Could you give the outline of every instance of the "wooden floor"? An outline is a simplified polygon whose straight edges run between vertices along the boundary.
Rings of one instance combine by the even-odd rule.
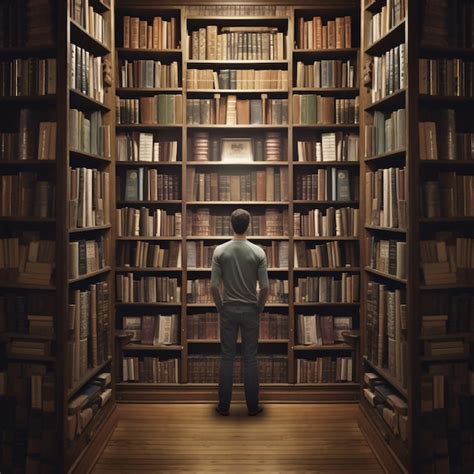
[[[357,405],[266,404],[264,413],[256,417],[247,417],[245,404],[233,405],[230,417],[222,417],[214,413],[212,404],[174,404],[134,405],[119,405],[119,424],[92,473],[182,472],[205,473],[345,473],[384,473],[358,428],[356,419]]]

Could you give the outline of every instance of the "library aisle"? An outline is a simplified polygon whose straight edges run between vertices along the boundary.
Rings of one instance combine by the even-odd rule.
[[[380,474],[384,472],[359,429],[357,422],[357,404],[265,404],[265,412],[257,417],[248,417],[245,404],[232,404],[230,417],[222,417],[214,413],[212,404],[119,404],[119,421],[117,427],[93,470],[93,474],[153,472],[234,473],[323,473]]]

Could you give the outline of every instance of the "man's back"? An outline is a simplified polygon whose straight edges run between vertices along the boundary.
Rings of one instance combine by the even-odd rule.
[[[233,302],[257,304],[256,287],[257,280],[259,280],[261,285],[267,286],[267,277],[265,252],[261,248],[247,240],[237,240],[235,239],[220,245],[215,249],[213,257],[213,286],[218,284],[218,279],[222,280],[223,284],[223,303],[228,303]]]

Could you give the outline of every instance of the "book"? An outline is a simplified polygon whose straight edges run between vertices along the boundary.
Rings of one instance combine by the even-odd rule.
[[[157,209],[151,210],[145,207],[138,208],[128,207],[122,207],[116,210],[116,218],[117,234],[119,238],[132,237],[156,237],[163,236],[172,237],[181,235],[182,221],[182,216],[180,212],[173,213],[168,210],[162,209]]]
[[[182,95],[161,94],[153,96],[144,96],[139,99],[125,99],[118,97],[116,99],[117,124],[146,124],[150,125],[154,124],[173,125],[182,123]]]
[[[406,249],[406,242],[393,240],[395,239],[387,240],[379,239],[375,237],[371,237],[370,240],[369,250],[370,260],[370,267],[383,273],[395,276],[400,279],[406,279],[407,258]]]
[[[71,279],[75,279],[80,276],[90,274],[106,267],[106,249],[104,245],[104,239],[102,236],[94,240],[81,240],[69,242],[69,256],[70,260],[69,277]]]
[[[173,61],[169,64],[163,63],[159,61],[148,59],[143,59],[131,61],[124,59],[119,61],[118,70],[119,87],[132,89],[149,88],[157,89],[164,88],[180,88],[180,75],[177,61]]]
[[[353,361],[351,357],[318,357],[314,359],[302,358],[296,358],[296,384],[303,384],[325,383],[346,382],[353,382]]]
[[[356,88],[358,83],[357,74],[357,64],[352,60],[316,60],[311,64],[307,64],[301,61],[296,62],[296,81],[294,85],[297,88],[319,89],[320,88]]]
[[[297,174],[295,183],[294,196],[295,200],[310,201],[337,201],[341,202],[350,201],[358,194],[358,183],[350,173],[349,170],[344,170],[340,168],[329,167],[327,168],[321,168],[314,174]]]
[[[337,268],[344,267],[359,266],[359,255],[358,246],[353,242],[342,242],[334,241],[323,244],[313,246],[309,243],[298,241],[294,243],[294,258],[293,260],[295,268]]]
[[[143,268],[180,268],[182,264],[181,257],[181,243],[176,241],[171,241],[167,244],[154,244],[147,242],[140,242],[121,242],[118,248],[116,257],[118,266],[122,267]]]
[[[110,126],[102,123],[102,114],[98,112],[85,113],[72,107],[69,111],[69,146],[71,150],[93,154],[102,157],[111,159],[111,143]]]
[[[364,153],[366,158],[387,153],[406,149],[406,109],[399,109],[387,115],[380,111],[375,111],[373,115],[373,125],[365,125],[365,148]]]
[[[331,49],[352,48],[352,20],[350,16],[338,17],[323,20],[320,16],[315,16],[307,20],[302,16],[297,17],[296,48],[300,50],[325,49]]]
[[[349,237],[357,237],[358,233],[358,229],[359,209],[348,207],[335,208],[330,206],[326,210],[316,209],[310,209],[307,213],[301,212],[294,212],[293,216],[294,218],[293,225],[294,235],[304,237],[342,236]]]
[[[178,279],[173,277],[137,277],[131,272],[126,274],[116,274],[116,300],[120,303],[158,303],[158,302],[179,304],[181,300],[181,288],[178,283]]]
[[[175,384],[179,383],[179,359],[173,358],[163,360],[158,357],[142,357],[144,358],[126,356],[123,360],[121,375],[122,375],[122,382],[159,383],[171,383]]]
[[[360,277],[356,274],[352,275],[348,273],[342,273],[340,277],[325,276],[315,277],[300,277],[296,279],[296,284],[294,290],[295,303],[307,303],[311,302],[318,303],[355,303],[359,301],[359,295]]]
[[[137,132],[123,134],[117,134],[116,138],[117,148],[117,161],[124,162],[138,162],[142,161],[151,162],[176,162],[179,160],[178,149],[178,141],[173,140],[169,141],[160,140],[153,133]]]
[[[104,58],[100,56],[94,56],[91,52],[72,43],[70,45],[71,64],[69,78],[69,86],[72,90],[77,91],[101,103],[104,103],[107,83],[104,83],[103,75],[104,65]]]
[[[359,98],[351,99],[339,99],[334,97],[311,94],[294,94],[292,106],[293,108],[293,123],[299,125],[322,124],[357,124],[359,119]]]
[[[168,19],[160,16],[156,16],[142,20],[141,18],[125,15],[123,19],[122,39],[124,48],[130,48],[135,49],[139,48],[146,49],[179,49],[180,45],[179,36],[179,24],[176,17],[172,16]]]

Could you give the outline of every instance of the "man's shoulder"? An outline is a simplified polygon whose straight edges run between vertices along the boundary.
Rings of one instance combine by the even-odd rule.
[[[264,250],[259,246],[247,240],[247,243],[257,256],[261,258],[266,256],[264,255],[266,255]]]
[[[225,251],[225,249],[229,247],[229,246],[232,242],[232,240],[225,242],[216,246],[216,247],[214,250],[214,256],[217,256],[221,254]]]

